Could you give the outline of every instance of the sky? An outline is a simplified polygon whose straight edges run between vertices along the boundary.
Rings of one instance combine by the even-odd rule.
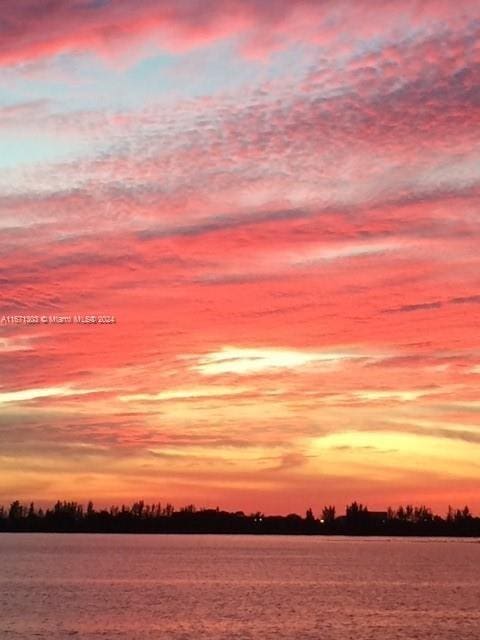
[[[109,505],[138,499],[283,514],[336,503],[338,511],[355,499],[379,509],[404,503],[426,503],[442,514],[450,504],[480,512],[480,5],[477,0],[163,0],[3,0],[0,24],[0,504],[14,499],[49,504],[59,498]]]

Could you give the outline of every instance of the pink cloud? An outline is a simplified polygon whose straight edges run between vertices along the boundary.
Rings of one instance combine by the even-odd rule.
[[[453,7],[449,1],[428,0],[419,4],[414,0],[402,3],[401,9],[381,0],[367,2],[302,0],[293,4],[282,0],[250,0],[240,3],[229,0],[207,0],[201,3],[169,0],[160,4],[151,0],[140,0],[133,5],[127,0],[119,0],[114,3],[98,3],[85,0],[73,4],[63,0],[43,5],[39,5],[31,0],[20,0],[5,7],[0,60],[7,65],[30,61],[63,53],[94,52],[107,55],[116,50],[137,44],[143,39],[160,47],[172,50],[189,48],[234,36],[240,39],[246,52],[258,56],[288,43],[309,40],[323,45],[338,41],[336,46],[345,46],[339,33],[356,38],[390,37],[403,29],[431,29],[432,25],[456,28],[472,19],[478,13],[478,4],[470,0],[462,0]]]

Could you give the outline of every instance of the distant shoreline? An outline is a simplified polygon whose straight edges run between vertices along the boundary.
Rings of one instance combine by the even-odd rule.
[[[343,539],[364,541],[385,540],[410,540],[414,541],[431,540],[440,541],[461,540],[480,543],[480,535],[430,535],[380,534],[328,534],[318,533],[314,534],[276,533],[240,533],[231,532],[227,533],[211,532],[145,532],[117,531],[113,532],[97,531],[35,531],[1,530],[0,535],[32,535],[36,536],[47,535],[76,536],[128,536],[169,537],[173,536],[192,537],[196,536],[207,537],[233,537],[266,538],[270,537],[293,538],[300,538]]]
[[[450,507],[445,518],[436,515],[427,507],[402,506],[395,510],[390,508],[386,511],[371,511],[365,506],[354,502],[346,507],[345,515],[337,516],[335,506],[325,506],[317,516],[309,508],[303,517],[294,513],[284,516],[266,515],[260,512],[246,515],[243,511],[230,512],[217,509],[197,509],[193,504],[177,510],[170,504],[146,504],[142,499],[129,506],[113,506],[108,509],[95,509],[93,503],[89,502],[86,508],[76,502],[58,501],[49,509],[36,508],[34,504],[24,505],[17,500],[11,503],[8,508],[0,507],[0,532],[17,533],[58,533],[200,535],[270,535],[295,536],[402,537],[471,538],[480,537],[480,518],[473,516],[468,507],[454,510]]]

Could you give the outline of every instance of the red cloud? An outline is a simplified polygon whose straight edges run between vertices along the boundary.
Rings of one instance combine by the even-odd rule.
[[[169,49],[188,48],[227,37],[236,36],[243,40],[244,49],[254,55],[300,40],[307,40],[324,44],[337,40],[339,25],[354,38],[365,38],[393,34],[399,22],[412,28],[429,28],[432,23],[454,27],[478,16],[478,3],[472,0],[461,0],[453,5],[449,0],[429,0],[419,3],[415,0],[408,0],[400,7],[384,0],[372,0],[361,2],[329,0],[298,0],[294,3],[286,0],[205,0],[201,2],[186,0],[148,0],[104,2],[83,0],[73,3],[68,0],[40,3],[35,0],[7,0],[2,7],[2,25],[0,29],[0,60],[5,66],[52,56],[62,53],[95,52],[103,54],[145,39],[160,47]],[[344,46],[340,40],[337,45]]]

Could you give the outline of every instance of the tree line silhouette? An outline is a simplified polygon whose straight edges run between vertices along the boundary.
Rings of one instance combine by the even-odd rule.
[[[197,509],[193,504],[177,509],[171,504],[147,504],[142,499],[130,505],[113,506],[108,509],[95,509],[91,500],[86,507],[74,501],[58,501],[51,509],[36,508],[33,502],[25,506],[16,499],[8,508],[0,507],[0,532],[128,533],[161,533],[260,534],[301,535],[369,535],[408,536],[480,536],[480,517],[474,517],[467,506],[460,510],[450,507],[445,517],[433,514],[432,510],[424,506],[407,505],[385,511],[371,511],[364,505],[354,502],[346,507],[345,515],[337,516],[335,505],[327,505],[316,515],[309,508],[303,517],[294,513],[284,516],[266,515],[260,512],[246,515],[243,511],[231,512],[208,508]]]

